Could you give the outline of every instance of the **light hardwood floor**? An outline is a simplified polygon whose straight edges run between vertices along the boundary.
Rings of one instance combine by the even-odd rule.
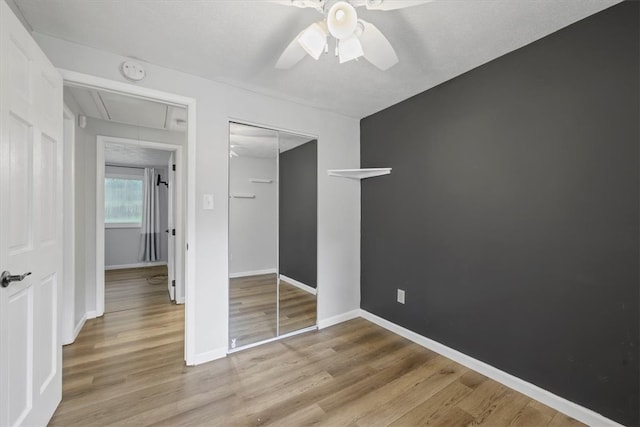
[[[232,347],[232,340],[235,339],[235,348],[275,337],[277,332],[277,283],[275,273],[229,279],[229,346]]]
[[[235,339],[236,348],[276,337],[277,331],[276,327],[278,320],[277,314],[278,306],[277,280],[275,274],[264,274],[230,279],[229,290],[229,330],[230,348],[232,344],[231,340]],[[316,297],[288,283],[281,281],[280,286],[280,335],[316,325]]]
[[[280,313],[279,318],[281,335],[298,330],[316,325],[316,317],[317,313],[316,296],[290,284],[282,280],[280,282],[279,300],[280,302],[279,307]]]
[[[167,277],[167,266],[155,266],[153,267],[137,268],[105,271],[105,313],[111,313],[146,306],[150,306],[163,305],[169,302],[168,286],[166,282],[150,285],[149,279],[156,278],[160,279],[160,276]]]
[[[194,367],[185,367],[183,361],[183,306],[163,304],[151,297],[155,302],[108,314],[104,318],[88,321],[75,344],[64,348],[63,401],[51,423],[55,426],[154,425],[244,426],[267,425],[296,426],[306,425],[347,426],[485,425],[490,426],[575,426],[582,425],[520,394],[362,319],[357,319],[319,331],[296,336],[230,355],[226,358]]]

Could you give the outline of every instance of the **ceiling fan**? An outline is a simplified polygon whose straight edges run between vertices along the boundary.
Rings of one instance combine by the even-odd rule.
[[[329,53],[329,35],[335,39],[335,54],[339,59],[340,64],[362,57],[383,71],[389,69],[399,61],[395,51],[388,40],[375,25],[358,18],[356,8],[364,6],[369,10],[389,11],[424,4],[434,0],[301,0],[270,0],[274,3],[302,8],[314,8],[325,16],[323,20],[314,23],[299,33],[283,52],[276,64],[277,69],[288,69],[294,66],[308,54],[316,60],[324,53]]]

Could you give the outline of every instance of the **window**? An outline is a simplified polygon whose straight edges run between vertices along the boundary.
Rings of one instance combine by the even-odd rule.
[[[141,227],[142,219],[143,191],[143,177],[131,176],[112,176],[105,177],[105,226],[111,228]]]

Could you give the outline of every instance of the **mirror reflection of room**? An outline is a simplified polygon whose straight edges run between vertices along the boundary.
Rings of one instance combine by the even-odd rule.
[[[317,222],[317,166],[316,142],[314,138],[241,124],[230,123],[229,170],[229,346],[231,350],[273,339],[286,334],[316,326]]]
[[[229,207],[229,266],[230,286],[229,326],[230,349],[276,337],[277,333],[277,151],[278,135],[276,131],[231,124],[230,133],[229,188],[230,192]]]

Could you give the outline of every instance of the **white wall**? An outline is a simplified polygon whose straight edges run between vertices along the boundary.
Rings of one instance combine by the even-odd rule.
[[[86,299],[86,277],[84,260],[85,244],[85,220],[84,216],[85,202],[84,180],[77,178],[84,175],[84,142],[88,136],[85,129],[80,128],[76,119],[75,128],[75,138],[73,144],[75,155],[74,169],[73,173],[75,178],[74,185],[74,193],[75,197],[74,208],[74,222],[75,245],[74,252],[75,256],[74,271],[74,324],[77,328],[88,311]],[[77,117],[81,110],[75,99],[68,97],[65,89],[65,103]]]
[[[194,294],[189,296],[195,301],[195,345],[196,359],[202,361],[218,356],[227,349],[228,320],[228,120],[246,121],[305,134],[318,136],[318,192],[318,320],[325,324],[333,317],[359,309],[360,253],[360,182],[327,176],[326,169],[359,167],[359,120],[345,116],[277,99],[187,74],[145,63],[148,77],[139,85],[197,99],[196,203],[196,280]],[[125,83],[119,72],[119,66],[127,58],[35,33],[34,37],[55,66]],[[214,194],[215,210],[201,210],[202,195]],[[91,156],[87,155],[87,167],[91,167]],[[88,189],[92,189],[92,182],[86,182]]]
[[[264,270],[276,270],[277,256],[277,158],[232,157],[230,161],[229,186],[231,194],[238,193],[255,195],[254,199],[229,198],[229,275]],[[272,183],[251,183],[249,178],[258,178],[271,179]]]
[[[128,227],[124,228],[112,227],[105,227],[105,267],[122,266],[140,264],[139,253],[141,227]],[[160,215],[160,258],[159,262],[167,262],[167,253],[168,235],[164,232],[168,227],[168,190],[166,186],[161,184],[158,189]],[[144,169],[125,168],[108,166],[105,168],[107,177],[110,173],[118,175],[126,175],[144,177]],[[167,173],[166,168],[156,167],[156,172],[162,176],[163,181],[167,181]]]

